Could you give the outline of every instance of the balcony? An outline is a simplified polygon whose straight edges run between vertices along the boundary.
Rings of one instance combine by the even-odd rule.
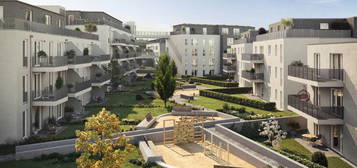
[[[82,68],[87,67],[92,65],[92,62],[93,58],[89,56],[75,56],[72,58],[68,58],[69,68]]]
[[[104,75],[100,76],[96,76],[93,80],[92,78],[92,86],[99,87],[103,86],[104,85],[109,83],[111,79],[111,76],[109,75]]]
[[[256,37],[256,41],[262,41],[278,39],[285,38],[299,38],[304,37],[309,38],[307,37],[314,38],[349,38],[351,35],[351,30],[322,30],[304,29],[289,29],[277,32],[273,32],[265,34],[259,35]]]
[[[344,77],[344,70],[342,69],[322,69],[310,68],[306,66],[295,66],[289,65],[288,68],[288,79],[297,82],[317,87],[344,87],[343,79]]]
[[[251,82],[258,83],[263,83],[264,81],[264,73],[257,73],[249,71],[242,71],[242,78],[243,78]]]
[[[242,61],[249,63],[264,63],[264,55],[262,54],[250,54],[244,53],[246,54],[242,54]]]
[[[237,68],[235,65],[224,65],[223,68],[223,72],[228,73],[235,73]]]
[[[37,58],[33,57],[32,59],[33,65],[33,71],[36,72],[55,72],[68,70],[68,61],[67,57],[63,56],[49,56],[47,57],[41,57]]]
[[[88,92],[91,91],[91,85],[92,81],[90,80],[86,80],[82,79],[82,81],[78,82],[77,82],[74,84],[69,84],[67,85],[69,89],[69,93],[68,96],[71,97],[76,97]]]
[[[3,23],[0,23],[0,29],[11,29],[27,31],[42,33],[65,36],[83,38],[93,40],[97,40],[99,39],[98,35],[82,32],[59,27],[54,25],[47,25],[43,23],[32,22],[20,19],[7,17],[3,19]]]
[[[224,53],[223,55],[223,59],[237,60],[236,59],[236,55],[234,54],[228,53]]]
[[[110,63],[110,55],[102,55],[98,56],[92,56],[92,62],[93,64]]]
[[[62,87],[61,89],[57,89],[57,90],[52,87],[47,87],[41,92],[41,96],[33,96],[33,105],[36,106],[56,106],[66,102],[67,100],[68,102],[68,91],[66,87]],[[33,95],[36,95],[34,92]]]
[[[344,112],[344,107],[340,107],[336,106],[337,107],[327,106],[318,106],[302,100],[299,97],[299,95],[289,95],[288,98],[288,109],[299,114],[308,119],[313,121],[317,124],[321,124],[332,125],[337,124],[335,125],[343,124]]]

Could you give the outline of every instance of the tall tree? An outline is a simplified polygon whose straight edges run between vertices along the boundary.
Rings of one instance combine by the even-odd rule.
[[[177,69],[175,64],[174,61],[172,61],[167,53],[163,53],[159,58],[155,73],[154,87],[160,97],[164,102],[165,107],[166,107],[167,101],[170,97],[172,97],[176,87],[176,79]]]
[[[84,131],[76,131],[77,137],[75,147],[76,151],[81,153],[80,157],[76,161],[78,168],[116,168],[125,161],[123,159],[128,152],[132,151],[133,146],[127,143],[129,139],[124,136],[121,136],[117,138],[114,137],[114,133],[117,133],[121,131],[120,125],[120,121],[115,114],[112,114],[104,109],[98,114],[89,118],[85,125]]]

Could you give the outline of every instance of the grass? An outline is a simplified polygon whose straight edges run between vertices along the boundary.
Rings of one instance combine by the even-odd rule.
[[[336,157],[328,157],[328,168],[353,168],[353,167],[342,160],[340,158]]]
[[[293,139],[289,138],[290,139],[284,139],[281,144],[281,150],[288,151],[299,154],[299,155],[305,157],[303,158],[310,159],[312,154],[312,153],[303,146],[300,143]]]
[[[279,117],[288,116],[292,116],[296,115],[296,114],[290,111],[268,111],[254,108],[237,104],[211,98],[200,96],[197,97],[199,98],[190,102],[190,103],[202,106],[209,109],[217,110],[222,109],[223,105],[226,104],[227,104],[236,108],[240,108],[244,107],[245,108],[247,112],[253,112],[257,114],[269,114],[269,113]]]
[[[46,168],[50,167],[57,168],[75,168],[77,167],[75,161],[69,162],[62,162],[60,163],[56,162],[56,159],[51,159],[47,160],[22,160],[16,161],[0,162],[0,167],[3,168],[31,168],[29,167],[36,168]],[[124,168],[141,168],[141,166],[134,165],[130,163],[129,162],[130,159],[136,159],[143,160],[143,159],[138,148],[135,148],[133,152],[128,153],[124,159],[124,163],[119,167]]]
[[[200,83],[199,82],[198,86],[207,87],[205,88],[213,89],[217,89],[224,88],[224,87],[213,85]]]

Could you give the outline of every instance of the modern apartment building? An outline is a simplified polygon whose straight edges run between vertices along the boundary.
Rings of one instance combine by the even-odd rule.
[[[163,38],[168,38],[170,34],[169,32],[159,31],[136,31],[136,32],[135,36],[137,40],[144,41],[150,41]]]
[[[239,68],[237,76],[240,84],[253,86],[253,94],[267,101],[276,102],[278,109],[283,110],[287,109],[288,93],[298,92],[298,88],[297,84],[287,79],[288,75],[287,74],[288,65],[295,61],[300,61],[306,64],[307,52],[306,54],[307,45],[309,44],[325,42],[353,41],[355,36],[355,18],[350,18],[346,19],[292,19],[292,24],[288,26],[284,25],[280,22],[270,25],[268,33],[256,36],[256,40],[252,43],[246,42],[242,42],[234,47],[235,54],[240,56],[237,62]]]
[[[169,54],[174,60],[178,68],[178,73],[184,75],[201,76],[222,74],[223,70],[223,56],[227,51],[228,46],[232,45],[235,39],[239,38],[241,33],[254,28],[249,26],[227,25],[218,25],[196,24],[182,24],[173,26],[173,31],[167,41],[167,46]]]
[[[298,92],[289,92],[288,101],[288,109],[306,118],[308,122],[308,129],[311,134],[319,135],[326,145],[335,151],[341,154],[346,158],[356,164],[357,160],[357,94],[356,90],[357,86],[357,69],[356,65],[357,61],[357,42],[344,42],[340,43],[320,44],[307,45],[307,63],[303,65],[288,65],[288,77],[289,81],[294,82],[297,86]]]
[[[152,40],[147,42],[146,45],[146,49],[150,50],[154,53],[156,61],[158,59],[160,55],[161,55],[165,52],[167,51],[166,44],[166,40],[168,39],[164,38],[159,38],[161,39]]]
[[[1,82],[0,86],[0,106],[2,107],[0,121],[0,144],[17,141],[30,136],[41,133],[47,125],[50,119],[62,120],[67,112],[75,119],[81,117],[84,112],[83,106],[89,103],[101,103],[105,98],[106,85],[110,82],[110,76],[105,70],[110,61],[118,61],[124,76],[135,76],[135,71],[138,67],[137,60],[141,65],[147,62],[147,55],[154,54],[137,48],[134,37],[128,30],[124,28],[121,21],[103,12],[66,11],[62,6],[35,6],[16,0],[1,0],[0,5],[0,35],[1,39],[0,54],[0,78]],[[87,24],[96,24],[97,32],[87,33],[85,28]]]

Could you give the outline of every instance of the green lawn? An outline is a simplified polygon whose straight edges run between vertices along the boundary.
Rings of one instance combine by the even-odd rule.
[[[56,159],[51,159],[47,160],[26,160],[14,161],[4,162],[0,162],[0,167],[3,168],[50,168],[48,167],[55,168],[76,168],[76,164],[75,161],[58,163],[57,164]],[[126,155],[125,161],[121,166],[121,168],[141,168],[141,166],[134,165],[130,163],[129,162],[130,159],[136,159],[143,160],[143,159],[138,148],[135,148],[135,150],[131,152]]]
[[[342,160],[336,157],[329,157],[328,160],[328,167],[331,168],[354,168]]]
[[[206,108],[212,109],[216,110],[221,109],[224,104],[228,104],[230,106],[234,106],[235,108],[239,108],[243,107],[245,108],[247,112],[253,112],[257,114],[268,114],[270,113],[274,115],[275,116],[292,116],[296,115],[296,114],[290,111],[268,111],[254,108],[237,104],[233,103],[226,102],[224,101],[206,97],[200,96],[197,97],[199,98],[190,102],[190,103],[202,106]]]
[[[232,96],[244,99],[251,99],[263,102],[265,101],[258,98],[250,97],[249,97],[243,94],[229,94]]]
[[[206,87],[210,89],[215,89],[224,88],[224,87],[213,85],[200,83],[198,86]]]

